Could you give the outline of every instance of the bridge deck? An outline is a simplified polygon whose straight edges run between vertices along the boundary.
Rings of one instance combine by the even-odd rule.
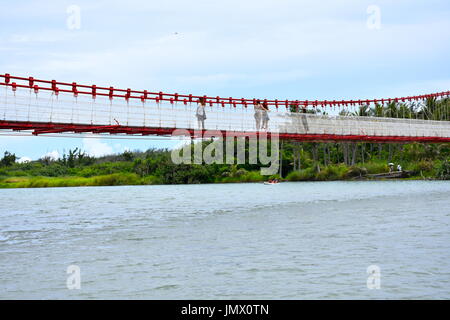
[[[32,89],[18,88],[13,92],[10,87],[4,86],[0,91],[0,129],[15,130],[32,130],[34,134],[69,132],[83,132],[121,134],[170,135],[174,129],[186,129],[191,136],[198,127],[195,115],[197,104],[177,102],[128,99],[110,99],[104,96],[97,96],[95,99],[88,95],[75,96],[69,93],[61,93],[57,95],[52,91],[40,91],[36,94]],[[268,134],[278,134],[280,138],[310,141],[368,141],[389,142],[396,141],[450,142],[450,121],[436,121],[413,119],[323,115],[290,112],[286,107],[270,108]],[[255,136],[259,134],[256,129],[253,106],[242,105],[208,106],[206,112],[205,129],[218,131],[224,134],[231,132],[235,135]]]

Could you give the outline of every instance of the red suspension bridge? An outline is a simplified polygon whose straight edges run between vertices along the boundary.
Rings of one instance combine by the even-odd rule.
[[[58,133],[80,133],[170,136],[176,129],[183,129],[187,136],[198,136],[207,131],[220,132],[222,136],[230,135],[251,137],[260,135],[262,131],[256,127],[254,107],[258,99],[214,97],[123,89],[37,79],[30,77],[17,77],[5,74],[0,76],[0,84],[3,88],[0,92],[0,130],[27,131],[35,135]],[[450,128],[448,99],[450,91],[422,95],[383,99],[351,100],[278,100],[260,99],[269,109],[269,126],[263,133],[269,136],[276,133],[280,139],[289,139],[301,141],[356,141],[379,142],[410,142],[414,141],[431,143],[450,142]],[[418,117],[382,117],[350,115],[339,111],[352,109],[356,111],[363,107],[378,106],[394,103],[415,103],[419,105],[430,99],[438,100],[447,99],[445,116],[436,121]],[[195,114],[198,102],[202,97],[206,102],[206,118],[204,130],[199,130]]]

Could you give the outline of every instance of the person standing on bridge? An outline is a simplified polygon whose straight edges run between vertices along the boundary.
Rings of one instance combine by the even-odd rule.
[[[200,97],[198,102],[198,106],[196,111],[196,115],[198,122],[198,126],[200,130],[204,130],[205,126],[204,127],[204,122],[206,118],[205,108],[206,106],[206,98],[204,97]]]
[[[261,129],[266,130],[268,129],[268,122],[270,119],[268,115],[269,110],[268,103],[265,101],[262,105],[261,112],[262,124]]]
[[[254,116],[256,124],[256,129],[258,132],[261,128],[262,110],[261,100],[257,99],[254,105]]]

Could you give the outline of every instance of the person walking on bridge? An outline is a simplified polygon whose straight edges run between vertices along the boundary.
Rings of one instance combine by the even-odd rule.
[[[204,130],[205,127],[204,122],[206,118],[205,108],[206,106],[206,98],[202,97],[200,97],[198,102],[198,106],[196,111],[196,115],[198,123],[198,127],[200,130]]]
[[[262,105],[262,110],[261,114],[262,124],[261,129],[266,130],[268,129],[268,122],[270,119],[268,115],[269,110],[268,103],[265,101]]]
[[[257,99],[254,105],[254,116],[256,124],[256,131],[259,131],[261,128],[262,110],[261,100]]]

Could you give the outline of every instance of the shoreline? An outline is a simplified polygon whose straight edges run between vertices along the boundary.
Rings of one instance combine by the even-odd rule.
[[[162,183],[125,183],[125,181],[116,181],[109,183],[99,183],[97,179],[105,177],[106,176],[102,176],[87,178],[74,177],[63,178],[59,177],[55,178],[51,177],[12,177],[4,180],[10,180],[7,182],[2,181],[0,184],[0,189],[23,189],[46,188],[91,187],[131,186],[158,186],[181,185],[203,185],[207,184],[211,185],[222,184],[229,184],[262,183],[266,180],[260,181],[221,181],[205,183],[182,183],[178,184]],[[343,179],[315,180],[293,180],[281,179],[281,183],[286,182],[292,182],[296,183],[305,182],[324,182],[347,181],[358,182],[381,181],[446,181],[446,180],[428,177],[413,176],[400,178],[401,177],[393,177],[375,178],[362,176]]]

